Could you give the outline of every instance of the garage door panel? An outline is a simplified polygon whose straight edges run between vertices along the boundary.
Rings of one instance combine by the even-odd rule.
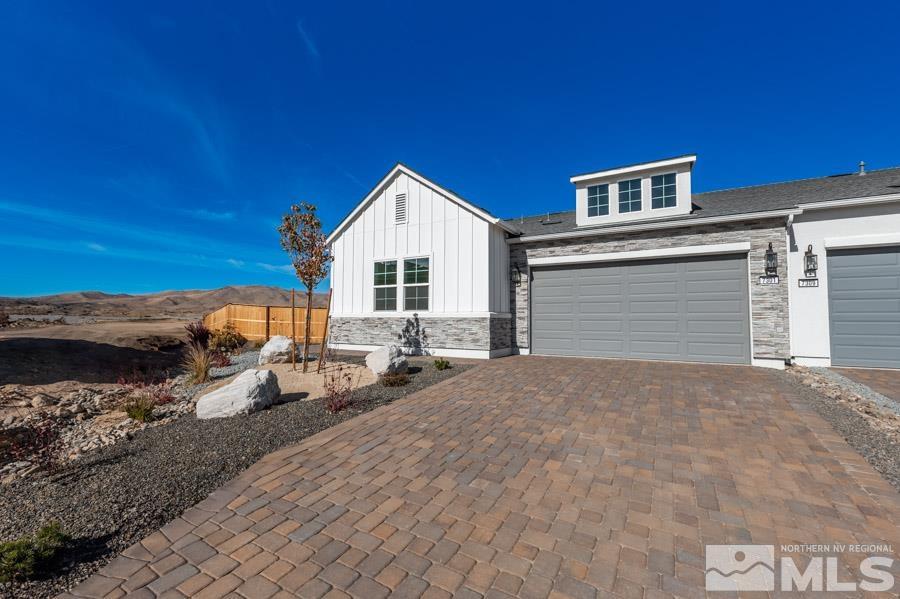
[[[698,335],[709,334],[736,335],[741,335],[745,332],[743,329],[743,323],[739,320],[730,319],[717,321],[705,320],[697,320],[689,319],[687,322],[687,330],[688,334],[694,334]]]
[[[827,256],[829,301],[829,320],[831,336],[831,362],[837,366],[900,367],[900,247],[892,247],[829,251]]]
[[[840,277],[836,279],[832,290],[836,292],[849,291],[853,293],[864,292],[895,291],[900,289],[900,275],[894,276],[889,274],[882,276],[866,276]]]
[[[747,274],[745,257],[710,257],[559,267],[534,270],[532,282],[532,343],[535,353],[745,363],[750,361]],[[551,325],[541,321],[559,311],[559,296],[549,298],[539,292],[544,285],[567,279],[575,289],[567,301],[571,308],[571,321],[566,325],[566,334],[574,338],[572,350],[561,347]]]
[[[632,335],[643,333],[669,333],[678,334],[679,330],[679,323],[670,319],[662,320],[636,319],[632,318],[630,322],[630,328]]]

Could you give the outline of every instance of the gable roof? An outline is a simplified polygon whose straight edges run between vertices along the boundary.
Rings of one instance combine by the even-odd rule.
[[[746,215],[750,217],[757,213],[794,209],[801,205],[817,204],[837,200],[856,198],[867,198],[900,194],[900,167],[867,171],[863,176],[853,173],[699,193],[692,195],[692,214],[667,218],[665,222],[688,221],[701,218]],[[649,222],[645,220],[588,227],[576,227],[575,210],[546,214],[506,220],[519,229],[524,237],[573,232],[578,231],[588,233],[610,227],[621,227],[625,225],[636,225]]]
[[[493,215],[484,209],[464,199],[449,189],[438,184],[418,173],[402,163],[398,162],[372,189],[355,208],[351,211],[327,237],[325,242],[330,244],[335,238],[341,234],[370,203],[376,199],[383,189],[397,174],[402,173],[437,192],[470,211],[489,223],[494,224],[513,234],[519,234],[519,229],[513,224]]]

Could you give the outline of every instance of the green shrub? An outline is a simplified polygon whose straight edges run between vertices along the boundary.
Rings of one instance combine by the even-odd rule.
[[[122,409],[130,418],[139,422],[148,422],[152,420],[152,416],[156,403],[150,395],[142,392],[138,392],[129,396],[122,404]]]
[[[404,373],[399,373],[395,374],[382,374],[379,380],[384,387],[396,387],[403,386],[409,383],[409,376]]]
[[[48,564],[65,545],[70,538],[63,533],[59,524],[54,521],[42,527],[34,536],[20,538],[0,544],[0,582],[8,582],[15,580],[27,579],[32,577]]]
[[[223,328],[213,332],[210,342],[210,348],[216,350],[228,352],[233,351],[242,346],[247,342],[246,338],[236,329],[232,323],[227,323]]]
[[[434,366],[437,370],[442,371],[450,368],[450,364],[448,360],[441,358],[434,360]]]
[[[213,357],[211,351],[194,345],[189,345],[186,349],[182,361],[182,365],[187,371],[190,383],[197,384],[209,381],[209,371],[213,364]]]

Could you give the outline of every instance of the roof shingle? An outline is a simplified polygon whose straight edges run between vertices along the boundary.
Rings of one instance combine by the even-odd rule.
[[[868,171],[864,176],[853,173],[700,193],[692,195],[693,210],[689,215],[673,217],[671,221],[709,217],[748,214],[793,208],[800,204],[823,202],[842,199],[868,197],[900,193],[900,167]],[[601,230],[607,226],[622,226],[622,222],[583,229],[576,228],[575,210],[550,213],[549,223],[546,214],[505,220],[520,230],[523,236],[533,236],[568,232],[578,230]]]

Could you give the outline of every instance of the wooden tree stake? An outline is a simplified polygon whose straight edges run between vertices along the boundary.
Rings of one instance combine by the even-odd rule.
[[[295,319],[295,292],[293,288],[291,290],[291,323],[292,327],[291,334],[292,345],[291,348],[292,370],[296,370],[296,362],[295,358],[296,348],[296,337],[295,330],[296,332]]]
[[[327,349],[328,327],[330,316],[330,311],[332,295],[332,291],[330,288],[327,297],[327,301],[325,317],[325,323],[319,352],[319,356],[317,369],[317,373],[321,371],[324,363],[325,353]]]

